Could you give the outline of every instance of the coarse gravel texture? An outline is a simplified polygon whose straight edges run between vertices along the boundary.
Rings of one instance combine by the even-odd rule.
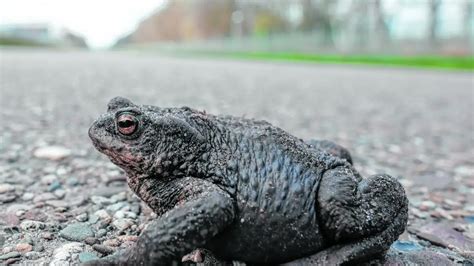
[[[408,229],[392,247],[385,263],[472,264],[474,245],[474,79],[472,72],[461,72],[368,67],[180,58],[164,57],[146,53],[49,51],[0,49],[0,192],[0,264],[21,263],[51,263],[56,264],[77,263],[105,255],[133,244],[146,223],[155,216],[126,186],[124,174],[93,148],[87,134],[88,127],[96,117],[105,111],[108,100],[115,96],[128,97],[137,103],[164,106],[188,106],[218,114],[227,114],[265,119],[301,138],[330,139],[346,147],[352,152],[355,167],[365,176],[380,172],[386,172],[398,178],[406,188],[410,201],[410,216]]]

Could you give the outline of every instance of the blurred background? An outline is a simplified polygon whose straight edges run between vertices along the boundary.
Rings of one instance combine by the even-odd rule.
[[[388,265],[472,265],[474,245],[474,27],[474,0],[173,0],[0,0],[0,170],[0,263],[72,265],[109,254],[132,244],[153,214],[127,187],[124,173],[94,149],[87,134],[88,127],[106,109],[107,101],[116,96],[127,97],[136,103],[168,107],[188,106],[214,114],[224,114],[266,120],[302,139],[328,139],[346,147],[352,154],[355,168],[364,176],[385,172],[398,179],[405,187],[410,203],[408,228],[388,252]]]
[[[103,49],[145,49],[163,52],[178,52],[216,54],[237,57],[267,58],[318,61],[377,61],[374,55],[379,55],[379,61],[397,63],[397,56],[418,56],[467,57],[473,54],[474,16],[474,0],[286,0],[274,1],[252,0],[188,0],[104,1],[19,0],[15,1],[2,1],[0,12],[0,45],[35,45],[62,48]],[[405,63],[421,64],[413,60]],[[359,59],[351,57],[347,55],[358,55]],[[360,55],[373,55],[368,59]],[[441,57],[438,64],[443,64]]]

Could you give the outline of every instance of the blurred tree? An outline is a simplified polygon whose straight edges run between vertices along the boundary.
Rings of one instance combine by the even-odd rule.
[[[284,21],[281,17],[267,10],[265,10],[256,14],[255,21],[254,30],[254,34],[258,35],[259,36],[267,36],[275,32],[281,31],[284,27],[285,22]]]
[[[141,43],[148,42],[154,42],[162,40],[183,41],[228,36],[231,30],[231,16],[234,6],[234,1],[206,0],[176,0],[168,2],[166,6],[142,21],[135,32],[128,38],[123,40]]]
[[[367,48],[367,42],[369,39],[369,1],[353,1],[353,9],[352,14],[356,15],[355,28],[355,42],[358,49]]]
[[[438,33],[439,15],[439,11],[441,3],[441,0],[429,0],[428,3],[429,14],[428,35],[428,39],[431,45],[436,46],[438,42]]]
[[[473,13],[474,5],[474,1],[472,0],[466,0],[464,1],[463,12],[464,10],[463,24],[464,28],[463,29],[463,36],[469,41],[467,42],[472,42],[474,31]]]
[[[374,20],[375,26],[374,24],[375,31],[374,29],[375,34],[373,42],[376,46],[376,48],[380,48],[382,45],[386,44],[389,40],[388,28],[386,22],[385,15],[383,11],[382,4],[382,0],[374,0],[373,4],[374,16],[375,16]]]
[[[312,31],[315,23],[315,14],[313,6],[313,1],[311,0],[302,0],[303,14],[302,22],[301,22],[300,26],[300,30],[305,31]]]
[[[323,44],[328,45],[334,45],[333,34],[333,19],[335,19],[334,9],[338,7],[339,1],[337,0],[303,0],[302,4],[303,8],[303,18],[300,27],[301,31],[320,31],[322,34]]]

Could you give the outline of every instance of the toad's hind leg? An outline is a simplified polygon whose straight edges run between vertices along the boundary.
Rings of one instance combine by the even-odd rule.
[[[318,265],[340,265],[348,263],[360,262],[383,255],[389,248],[391,244],[403,230],[406,224],[407,214],[405,213],[400,213],[394,220],[392,224],[382,232],[368,237],[339,244],[332,246],[313,255],[284,264],[289,266]]]
[[[345,148],[331,141],[325,140],[315,140],[314,139],[306,141],[315,152],[322,150],[337,157],[347,160],[351,165],[353,163],[351,155],[349,151]]]
[[[375,175],[363,180],[351,166],[345,165],[327,171],[323,174],[318,193],[318,209],[320,214],[319,221],[324,236],[328,244],[328,248],[310,257],[316,263],[331,265],[357,261],[363,261],[385,253],[391,245],[405,229],[408,215],[408,202],[403,188],[397,180],[387,175]]]

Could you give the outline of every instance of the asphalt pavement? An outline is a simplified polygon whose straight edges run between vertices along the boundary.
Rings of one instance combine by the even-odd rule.
[[[407,190],[410,200],[410,220],[408,230],[391,250],[392,259],[402,258],[413,261],[419,258],[447,263],[465,263],[474,257],[474,76],[473,72],[409,69],[386,67],[272,62],[176,57],[140,52],[95,52],[0,49],[0,183],[0,224],[0,262],[77,262],[108,254],[133,243],[143,226],[153,215],[125,186],[123,174],[93,148],[87,135],[88,126],[101,113],[105,112],[108,100],[116,96],[124,96],[137,103],[163,106],[188,106],[217,114],[226,114],[264,119],[303,139],[330,139],[346,147],[352,152],[355,167],[365,176],[385,172],[397,177]]]

